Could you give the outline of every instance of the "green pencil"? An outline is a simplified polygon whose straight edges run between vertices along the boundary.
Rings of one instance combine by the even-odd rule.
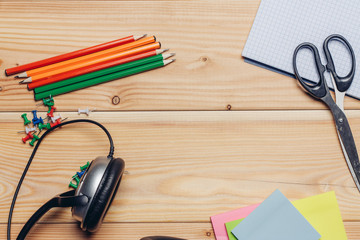
[[[169,60],[162,60],[150,63],[122,71],[117,72],[110,74],[94,78],[84,81],[73,84],[43,92],[36,94],[34,94],[35,100],[40,100],[50,96],[54,96],[81,89],[102,83],[110,81],[121,78],[139,73],[150,70],[160,67],[164,66],[174,61],[174,59]]]
[[[131,62],[104,69],[86,74],[75,77],[74,77],[50,84],[39,87],[34,89],[34,93],[37,94],[42,92],[46,92],[50,90],[55,89],[87,80],[98,77],[117,72],[143,65],[153,62],[163,60],[168,58],[174,55],[175,54],[169,53],[171,54],[162,54],[149,57]]]

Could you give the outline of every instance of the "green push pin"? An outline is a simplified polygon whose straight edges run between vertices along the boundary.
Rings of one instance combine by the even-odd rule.
[[[54,106],[54,102],[52,101],[49,102],[44,105],[47,106],[51,106],[49,107]]]
[[[33,138],[29,144],[32,146],[34,146],[35,142],[40,139],[39,138],[38,136],[34,134],[33,137]]]
[[[77,189],[78,186],[80,182],[80,180],[77,175],[76,173],[72,178],[72,179],[69,184],[69,187],[71,187],[75,189]],[[72,181],[75,180],[76,184]]]
[[[76,185],[71,181],[69,184],[69,187],[71,187],[75,189],[77,189],[78,186]]]
[[[40,123],[39,122],[38,127],[41,132],[44,128],[48,129],[52,128],[51,127],[50,123],[44,124]]]
[[[54,105],[54,100],[52,96],[48,97],[50,98],[44,98],[43,100],[43,104],[46,106],[50,107]]]
[[[32,121],[28,120],[27,115],[26,113],[22,114],[21,116],[24,120],[24,125],[27,125],[31,123],[31,122]]]
[[[83,166],[80,167],[80,169],[81,171],[86,170],[89,166],[90,165],[88,161],[87,164]]]

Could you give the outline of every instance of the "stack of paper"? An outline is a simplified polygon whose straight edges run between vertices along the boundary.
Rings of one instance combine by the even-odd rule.
[[[244,240],[242,239],[251,240],[286,240],[290,239],[295,240],[347,240],[346,234],[337,202],[335,193],[331,192],[295,201],[292,204],[278,189],[262,203],[239,209],[229,212],[216,215],[211,217],[215,235],[217,240]]]
[[[301,43],[306,42],[310,42],[316,45],[319,50],[323,64],[326,64],[325,55],[322,49],[324,40],[331,34],[341,34],[348,40],[354,50],[357,63],[356,69],[360,68],[360,32],[356,26],[359,26],[360,20],[360,6],[358,0],[301,0],[296,1],[286,0],[262,0],[242,54],[246,61],[262,67],[288,75],[294,76],[292,61],[294,50]],[[340,76],[345,76],[349,72],[351,64],[350,55],[340,42],[332,41],[330,44],[330,50],[334,59],[337,71]],[[299,54],[298,63],[299,70],[303,78],[313,81],[318,81],[318,77],[313,60],[310,55],[305,55]],[[353,82],[347,94],[356,98],[360,99],[360,75],[357,71]],[[332,86],[330,78],[328,78],[328,86]]]

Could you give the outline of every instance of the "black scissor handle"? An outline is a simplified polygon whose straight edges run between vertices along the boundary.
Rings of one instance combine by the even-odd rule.
[[[326,83],[324,78],[325,66],[322,65],[320,57],[319,52],[316,46],[310,43],[305,42],[301,44],[295,49],[293,57],[293,65],[294,71],[296,78],[304,89],[314,97],[319,99],[323,97],[327,94],[328,90]],[[304,81],[303,79],[300,75],[298,71],[297,64],[297,56],[298,52],[302,49],[308,49],[313,53],[315,64],[319,77],[319,82],[316,82],[318,83],[312,85]]]
[[[326,66],[327,70],[331,72],[334,77],[335,82],[337,89],[341,92],[345,92],[349,88],[352,83],[355,73],[356,64],[355,55],[353,50],[349,42],[342,36],[338,34],[333,34],[326,38],[326,39],[323,46],[325,54],[327,60],[327,64]],[[331,40],[336,40],[342,43],[348,50],[350,54],[352,60],[352,64],[350,72],[345,76],[343,77],[339,77],[336,72],[334,63],[328,46],[330,41],[333,41]]]

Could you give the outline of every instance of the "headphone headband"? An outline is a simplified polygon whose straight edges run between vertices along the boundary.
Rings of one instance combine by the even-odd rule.
[[[56,196],[48,201],[33,214],[23,227],[17,238],[17,240],[21,240],[25,239],[26,236],[35,223],[47,212],[52,208],[57,207],[67,207],[82,206],[87,205],[89,199],[87,196],[83,195],[79,196],[75,196],[75,190],[70,190],[72,191],[65,192]]]

